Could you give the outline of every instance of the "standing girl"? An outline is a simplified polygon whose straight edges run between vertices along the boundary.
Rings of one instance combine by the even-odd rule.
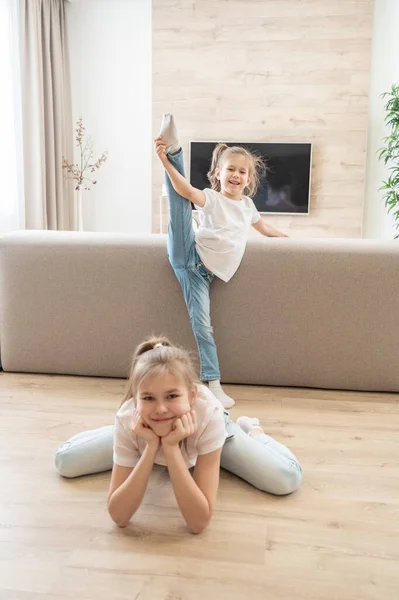
[[[208,382],[209,388],[225,408],[230,408],[236,403],[221,388],[219,365],[210,314],[210,286],[215,276],[228,283],[241,263],[251,225],[263,235],[273,237],[287,237],[285,234],[264,222],[248,194],[252,195],[256,193],[263,164],[260,158],[241,147],[229,147],[225,144],[219,144],[215,147],[208,177],[212,187],[201,190],[194,188],[184,177],[183,155],[172,115],[165,114],[162,122],[160,136],[155,139],[155,150],[165,170],[165,180],[169,204],[170,221],[168,234],[168,251],[169,259],[183,292],[200,357],[200,377],[203,382]],[[199,209],[200,225],[195,234],[193,229],[191,202]]]

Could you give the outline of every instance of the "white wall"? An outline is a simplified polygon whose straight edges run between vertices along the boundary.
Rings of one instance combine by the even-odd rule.
[[[388,169],[377,158],[377,151],[382,145],[382,138],[389,132],[384,124],[384,100],[379,96],[384,92],[389,91],[393,83],[399,83],[399,0],[375,0],[375,7],[374,30],[372,49],[371,80],[368,141],[366,175],[366,191],[365,196],[363,237],[370,238],[392,238],[394,234],[393,221],[392,217],[388,215],[382,199],[382,192],[377,192],[382,182],[387,177]]]
[[[96,172],[97,185],[83,195],[83,213],[84,229],[88,231],[105,231],[142,233],[151,232],[151,223],[152,99],[151,0],[73,0],[67,6],[67,18],[71,76],[73,116],[75,121],[81,114],[88,132],[93,136],[95,154],[100,154],[106,148],[109,153],[108,162]]]

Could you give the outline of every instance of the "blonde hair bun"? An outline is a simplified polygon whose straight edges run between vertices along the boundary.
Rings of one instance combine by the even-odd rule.
[[[137,347],[132,362],[129,379],[124,399],[122,403],[131,398],[135,398],[140,384],[143,379],[147,377],[162,375],[171,374],[180,378],[185,382],[187,389],[191,390],[198,381],[198,377],[189,352],[180,347],[173,345],[165,336],[151,336]],[[157,350],[157,352],[151,352],[151,350]]]

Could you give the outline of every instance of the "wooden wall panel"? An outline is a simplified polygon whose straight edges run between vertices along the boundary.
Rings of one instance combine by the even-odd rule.
[[[162,112],[175,113],[183,148],[187,152],[189,140],[230,140],[284,142],[313,142],[311,211],[309,216],[266,216],[267,221],[283,228],[292,236],[339,237],[361,237],[363,216],[364,180],[373,6],[371,0],[153,0],[153,120],[154,136],[158,133]],[[162,168],[154,156],[153,177],[153,231],[158,233]]]

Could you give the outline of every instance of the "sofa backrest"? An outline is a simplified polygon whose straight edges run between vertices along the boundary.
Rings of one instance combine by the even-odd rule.
[[[360,390],[399,391],[398,349],[399,331],[398,297],[399,293],[399,247],[396,243],[367,240],[283,239],[260,238],[249,242],[242,264],[233,279],[227,284],[215,278],[211,291],[212,322],[218,349],[223,381],[233,383]],[[0,241],[0,344],[2,365],[5,371],[34,372],[116,377],[126,377],[135,346],[151,333],[165,333],[172,341],[197,351],[180,287],[168,262],[165,235],[136,236],[117,234],[37,231],[23,231],[4,236]]]

